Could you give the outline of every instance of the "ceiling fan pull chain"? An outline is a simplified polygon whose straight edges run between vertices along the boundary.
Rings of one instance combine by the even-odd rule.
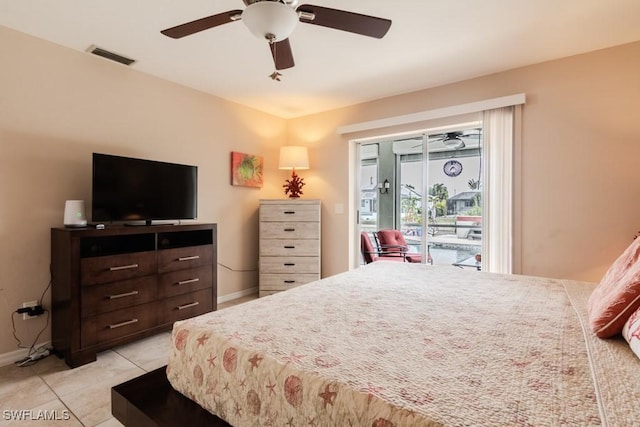
[[[269,76],[272,80],[279,81],[281,81],[280,77],[283,75],[276,70],[271,74]]]

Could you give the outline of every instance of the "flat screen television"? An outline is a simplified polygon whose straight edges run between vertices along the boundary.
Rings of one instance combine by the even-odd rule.
[[[92,206],[92,221],[97,222],[129,221],[134,223],[142,221],[149,226],[153,220],[177,220],[197,218],[197,167],[193,166],[97,153],[93,153]]]

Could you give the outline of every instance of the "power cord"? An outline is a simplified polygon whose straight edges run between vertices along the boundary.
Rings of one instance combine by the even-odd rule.
[[[259,271],[256,269],[235,269],[228,266],[219,262],[216,264],[230,271],[237,272],[252,272]]]
[[[49,324],[50,313],[49,310],[44,309],[42,303],[45,295],[52,285],[52,277],[51,277],[47,286],[40,297],[35,307],[28,307],[20,308],[12,312],[11,320],[12,324],[12,335],[18,344],[18,348],[22,348],[29,349],[27,357],[24,358],[15,362],[16,366],[23,367],[34,365],[39,360],[50,355],[50,350],[45,346],[35,347],[38,340],[42,334],[47,328]],[[30,316],[36,316],[46,314],[46,322],[43,328],[38,333],[30,346],[28,347],[24,345],[17,335],[15,323],[15,314],[21,314],[25,313]]]
[[[39,360],[49,355],[51,351],[45,346],[35,347],[42,333],[45,331],[49,324],[49,311],[45,309],[43,311],[46,315],[46,324],[38,333],[30,346],[23,345],[22,341],[17,337],[14,316],[18,311],[14,311],[12,314],[12,334],[14,338],[18,343],[18,348],[22,348],[29,349],[28,354],[26,357],[15,362],[16,366],[23,367],[34,365]]]

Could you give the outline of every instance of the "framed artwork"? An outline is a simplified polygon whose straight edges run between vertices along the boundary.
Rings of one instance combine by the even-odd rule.
[[[263,185],[263,157],[259,156],[236,152],[231,152],[231,184],[235,186],[244,186],[261,188]]]

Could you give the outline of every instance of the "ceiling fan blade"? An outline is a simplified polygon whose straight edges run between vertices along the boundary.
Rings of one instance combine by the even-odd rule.
[[[203,18],[166,29],[161,31],[161,33],[169,37],[177,39],[221,25],[238,20],[242,13],[242,10],[232,10],[226,12]]]
[[[382,38],[386,34],[390,27],[392,22],[391,20],[340,10],[312,5],[301,5],[296,9],[300,16],[300,22],[308,23],[345,31],[376,38]]]
[[[281,70],[291,68],[295,65],[292,50],[290,44],[289,39],[285,39],[283,40],[269,45],[270,47],[276,69],[277,70]]]

